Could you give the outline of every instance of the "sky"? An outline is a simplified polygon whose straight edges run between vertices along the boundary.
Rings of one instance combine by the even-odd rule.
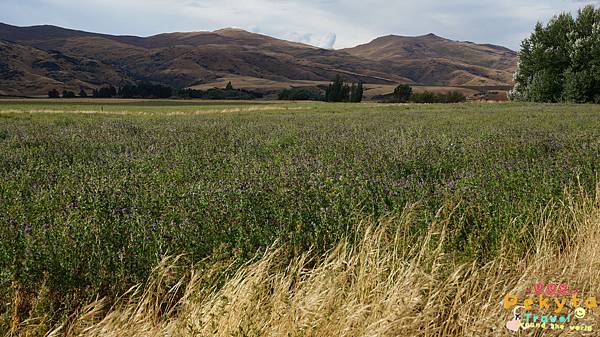
[[[391,34],[409,36],[424,35],[430,33],[456,40],[498,44],[517,50],[522,40],[530,34],[536,22],[546,22],[554,15],[564,11],[576,13],[577,9],[589,3],[600,5],[600,1],[571,0],[413,0],[239,0],[94,0],[0,0],[0,22],[21,26],[48,24],[69,28],[108,34],[148,36],[160,33],[182,31],[211,31],[228,27],[232,27],[325,48],[341,49],[367,43],[377,37]]]

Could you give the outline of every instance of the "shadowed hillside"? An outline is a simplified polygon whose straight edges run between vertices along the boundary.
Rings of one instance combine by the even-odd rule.
[[[409,38],[391,37],[380,38],[369,44],[346,50],[327,50],[235,29],[224,29],[211,32],[167,33],[149,37],[117,36],[91,33],[51,26],[17,27],[0,23],[0,39],[14,46],[12,51],[0,50],[0,60],[28,58],[30,48],[37,48],[39,53],[58,53],[72,59],[93,60],[98,65],[95,70],[90,69],[85,76],[78,70],[65,69],[63,77],[50,74],[48,83],[73,90],[84,88],[90,89],[106,84],[118,85],[144,80],[159,82],[177,87],[186,87],[214,83],[225,77],[241,77],[268,80],[277,83],[296,81],[322,82],[331,80],[336,74],[340,74],[350,81],[361,81],[365,83],[394,85],[398,83],[446,85],[500,85],[510,83],[516,57],[515,52],[499,47],[451,41],[434,36]],[[3,82],[0,91],[15,94],[45,94],[48,84],[33,86],[18,78],[13,78],[8,82]],[[10,69],[27,73],[30,66],[13,64]],[[43,77],[48,74],[35,72]]]

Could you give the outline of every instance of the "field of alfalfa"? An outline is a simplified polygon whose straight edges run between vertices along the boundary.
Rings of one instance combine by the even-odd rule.
[[[494,104],[414,105],[160,101],[39,101],[0,101],[0,334],[26,335],[147,336],[281,336],[399,336],[502,336],[501,299],[505,291],[524,285],[526,280],[567,281],[600,293],[597,183],[600,169],[600,106],[586,105]]]

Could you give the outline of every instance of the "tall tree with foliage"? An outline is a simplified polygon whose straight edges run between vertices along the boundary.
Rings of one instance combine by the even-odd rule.
[[[357,103],[361,102],[363,98],[364,91],[362,81],[357,84],[353,83],[351,87],[350,98],[350,102]]]
[[[326,90],[325,99],[328,102],[342,102],[346,100],[344,96],[344,87],[345,85],[343,80],[338,73],[333,81]]]
[[[408,102],[409,101],[411,97],[413,92],[411,87],[409,85],[403,84],[404,85],[400,85],[395,88],[393,96],[394,96],[394,101],[400,103]]]
[[[579,10],[577,18],[573,18],[570,13],[563,13],[553,18],[545,25],[538,23],[530,37],[523,41],[519,55],[520,59],[519,65],[514,77],[515,85],[509,96],[512,100],[543,102],[559,102],[563,101],[580,103],[591,102],[600,103],[600,10],[590,5]]]
[[[325,101],[330,102],[358,102],[362,101],[363,95],[363,87],[362,83],[354,84],[350,85],[345,83],[341,76],[338,74],[333,81],[326,90],[325,97]]]

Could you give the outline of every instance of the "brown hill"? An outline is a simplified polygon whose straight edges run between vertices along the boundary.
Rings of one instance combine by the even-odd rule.
[[[82,88],[87,89],[92,89],[107,83],[117,83],[127,78],[110,67],[94,59],[73,57],[65,55],[57,51],[45,51],[31,47],[0,40],[0,95],[43,94],[54,88],[78,91]]]
[[[455,85],[486,85],[504,85],[512,83],[512,75],[516,69],[517,55],[514,51],[503,47],[488,44],[481,45],[468,42],[452,41],[432,34],[422,36],[408,37],[391,35],[378,38],[366,44],[343,50],[354,56],[404,65],[401,75],[410,78],[419,83]]]
[[[286,41],[237,29],[225,29],[212,32],[170,33],[148,37],[116,36],[72,30],[51,26],[17,27],[0,23],[0,40],[5,40],[4,44],[12,46],[12,51],[0,49],[0,63],[11,58],[22,59],[21,63],[10,62],[10,69],[49,78],[38,86],[24,85],[17,79],[1,83],[0,91],[25,94],[44,94],[48,86],[56,84],[70,88],[79,87],[96,87],[106,83],[116,85],[143,80],[155,81],[179,87],[195,86],[218,82],[223,78],[261,79],[277,83],[294,83],[298,81],[318,82],[329,81],[337,74],[341,74],[349,80],[375,84],[392,85],[396,83],[454,85],[481,83],[487,85],[505,84],[510,82],[509,70],[516,57],[511,51],[445,40],[450,47],[447,57],[437,41],[430,49],[437,50],[436,54],[416,53],[410,58],[405,54],[394,53],[391,42],[384,47],[369,48],[365,46],[339,51],[322,49],[303,44]],[[63,78],[50,71],[39,71],[32,68],[31,50],[35,50],[36,57],[55,63],[55,55],[74,60],[75,65],[81,62],[96,62],[98,67],[81,69],[62,64]],[[507,55],[505,60],[496,56],[503,53]],[[477,56],[469,58],[470,52],[478,52]],[[460,49],[469,46],[463,53],[460,57]],[[418,44],[431,42],[423,41]]]

